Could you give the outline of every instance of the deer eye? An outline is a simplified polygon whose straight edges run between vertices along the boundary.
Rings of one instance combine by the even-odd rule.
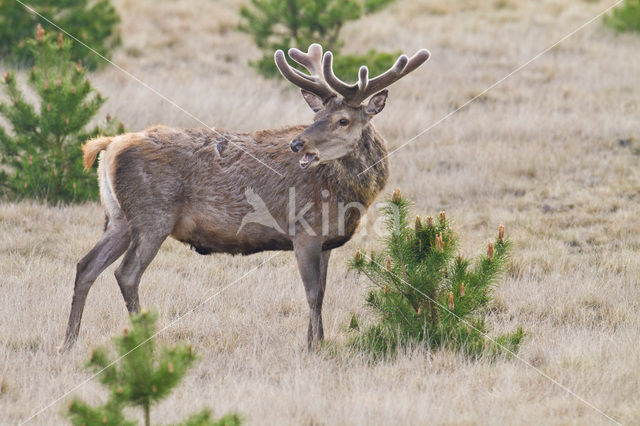
[[[346,126],[350,123],[349,122],[347,119],[343,118],[339,120],[339,125],[342,126]]]

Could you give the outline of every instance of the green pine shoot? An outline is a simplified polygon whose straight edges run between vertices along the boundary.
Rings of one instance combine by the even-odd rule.
[[[368,254],[358,251],[350,263],[350,267],[366,275],[372,283],[372,289],[368,292],[366,304],[376,312],[379,320],[367,328],[360,327],[353,340],[354,346],[378,356],[394,355],[400,347],[418,344],[431,349],[444,348],[461,351],[472,356],[479,356],[484,353],[496,354],[505,350],[515,351],[523,336],[521,329],[494,339],[498,344],[485,337],[488,331],[485,322],[486,309],[492,299],[493,287],[503,271],[509,255],[510,243],[504,236],[504,227],[499,227],[499,235],[495,242],[489,241],[486,253],[472,261],[457,254],[457,239],[444,212],[437,218],[427,217],[424,221],[418,216],[413,224],[409,220],[410,203],[396,190],[384,207],[388,235],[383,241],[383,250]],[[353,317],[351,323],[359,323]]]

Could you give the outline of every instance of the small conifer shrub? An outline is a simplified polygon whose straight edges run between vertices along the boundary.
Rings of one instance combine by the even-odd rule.
[[[614,31],[619,32],[633,31],[640,32],[640,0],[626,0],[618,7],[613,9],[612,12],[604,17],[604,24],[613,29]]]
[[[286,52],[291,46],[305,50],[311,43],[319,43],[327,50],[331,50],[334,54],[333,68],[336,74],[345,79],[356,78],[359,67],[365,62],[369,68],[371,75],[377,75],[392,67],[398,54],[385,53],[369,50],[366,55],[340,55],[339,52],[344,44],[339,35],[345,23],[359,19],[363,16],[384,9],[394,0],[321,0],[317,1],[305,0],[251,0],[251,5],[242,7],[240,11],[242,22],[239,29],[251,36],[255,43],[263,52],[262,58],[250,64],[262,75],[269,78],[279,75],[273,59],[274,50],[281,49]]]
[[[112,50],[120,44],[120,35],[118,26],[120,22],[120,16],[109,0],[31,0],[23,2],[42,16],[37,15],[15,0],[0,1],[0,57],[16,65],[23,66],[31,66],[37,59],[37,53],[30,49],[27,42],[37,24],[44,25],[49,25],[45,18],[55,23],[104,56],[108,58]],[[91,70],[106,63],[80,43],[74,43],[70,48],[70,55],[73,61],[81,60],[84,65]]]
[[[485,353],[496,354],[506,349],[515,352],[523,336],[522,328],[492,339],[486,339],[487,328],[485,324],[486,309],[492,298],[492,289],[503,270],[509,255],[510,243],[504,236],[504,227],[500,226],[497,239],[488,243],[486,252],[473,261],[457,254],[457,239],[444,212],[435,219],[430,216],[423,220],[418,216],[412,224],[409,218],[410,202],[396,190],[384,207],[388,233],[381,251],[368,254],[358,250],[350,263],[350,267],[368,276],[373,285],[365,301],[379,319],[374,324],[361,330],[357,316],[352,316],[350,328],[357,330],[352,342],[355,347],[377,357],[393,355],[402,347],[420,345],[433,349],[441,348],[455,350],[476,357]]]
[[[118,357],[114,362],[105,348],[95,349],[87,365],[92,370],[99,373],[98,378],[103,385],[108,388],[110,395],[109,399],[105,404],[98,406],[90,406],[79,398],[75,397],[68,408],[67,415],[75,426],[99,424],[114,425],[134,425],[138,423],[126,419],[121,410],[128,406],[138,407],[143,411],[145,426],[151,425],[151,407],[167,397],[180,382],[196,358],[190,346],[179,344],[168,347],[164,346],[158,347],[154,338],[157,315],[143,310],[140,314],[131,317],[131,330],[125,329],[122,335],[114,339]],[[179,425],[190,426],[240,426],[241,418],[235,414],[228,414],[217,420],[212,420],[210,410],[205,409],[189,417]]]
[[[16,72],[7,72],[2,80],[5,101],[0,103],[0,114],[10,126],[10,130],[0,126],[0,195],[10,198],[34,198],[52,202],[78,202],[97,198],[97,185],[95,171],[83,172],[81,144],[98,135],[109,135],[124,132],[123,125],[106,114],[106,119],[94,124],[94,118],[106,99],[92,87],[80,62],[70,62],[70,42],[61,35],[46,34],[39,24],[35,38],[27,41],[27,46],[35,53],[36,63],[28,73],[28,81],[39,102],[34,105],[28,102],[18,83]]]

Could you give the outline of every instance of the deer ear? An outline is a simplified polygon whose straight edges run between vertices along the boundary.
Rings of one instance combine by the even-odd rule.
[[[316,113],[325,107],[324,106],[322,99],[318,96],[306,90],[302,89],[301,88],[301,92],[303,97],[312,110]]]
[[[383,90],[372,96],[365,108],[365,112],[370,116],[375,115],[382,111],[385,105],[388,94],[388,90]]]

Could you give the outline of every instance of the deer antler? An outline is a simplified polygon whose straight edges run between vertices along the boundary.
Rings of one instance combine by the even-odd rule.
[[[353,84],[346,83],[338,78],[333,71],[333,56],[331,52],[326,52],[323,59],[323,69],[325,78],[328,85],[342,96],[349,105],[358,106],[362,101],[393,83],[414,70],[430,58],[429,50],[421,49],[409,59],[406,55],[401,55],[390,69],[369,81],[369,72],[367,66],[362,66],[359,70],[359,78],[357,83]]]
[[[317,95],[325,101],[337,94],[329,87],[323,75],[322,64],[322,47],[318,44],[314,43],[309,46],[307,54],[296,48],[290,49],[288,53],[293,60],[307,69],[311,73],[308,75],[303,73],[289,65],[282,50],[278,49],[274,56],[276,65],[283,76],[295,85],[301,88]]]
[[[297,86],[321,97],[324,102],[337,94],[343,97],[346,103],[352,106],[359,106],[363,100],[385,88],[417,68],[430,58],[429,50],[422,49],[410,58],[405,55],[401,55],[392,67],[384,73],[370,80],[368,68],[363,65],[359,70],[358,82],[354,84],[348,84],[338,78],[333,71],[333,54],[328,50],[322,58],[322,47],[315,43],[310,45],[307,54],[295,48],[289,49],[289,56],[295,61],[306,68],[310,72],[309,76],[288,65],[283,50],[277,50],[275,54],[275,61],[278,68],[284,77]]]

